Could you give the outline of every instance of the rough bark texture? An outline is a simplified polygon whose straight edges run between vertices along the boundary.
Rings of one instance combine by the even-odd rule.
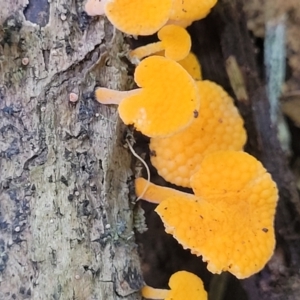
[[[30,0],[16,0],[1,3],[0,18],[0,299],[141,299],[137,292],[142,282],[136,247],[134,243],[130,186],[131,178],[130,155],[122,144],[124,130],[114,108],[102,106],[92,98],[96,84],[121,90],[128,89],[131,83],[127,75],[127,66],[122,62],[123,38],[105,19],[88,18],[84,12],[82,0]],[[272,174],[280,189],[280,198],[276,220],[277,247],[274,255],[263,271],[241,282],[248,295],[241,289],[237,280],[226,275],[218,281],[208,273],[201,261],[165,235],[160,221],[153,222],[153,207],[146,209],[148,232],[139,236],[145,277],[149,284],[165,288],[171,274],[180,269],[191,270],[202,277],[208,290],[222,290],[218,299],[273,299],[297,299],[300,290],[299,267],[300,262],[299,249],[300,242],[299,231],[300,206],[297,191],[274,127],[269,116],[269,104],[265,90],[265,83],[259,75],[252,42],[248,32],[242,6],[243,0],[219,0],[218,5],[207,18],[192,25],[190,29],[193,41],[193,50],[200,59],[205,79],[210,79],[220,84],[234,96],[244,119],[249,138],[246,150],[259,158]],[[71,103],[68,96],[72,92],[79,96],[78,102]],[[148,152],[147,141],[136,146]]]
[[[124,127],[120,124],[115,108],[103,107],[93,99],[93,91],[96,84],[118,89],[127,89],[129,82],[126,67],[119,58],[123,45],[123,39],[105,19],[88,18],[83,11],[83,4],[81,0],[35,1],[1,1],[0,23],[0,229],[0,299],[141,299],[137,292],[142,282],[138,257],[132,229],[133,225],[128,184],[131,174],[129,153],[121,143]],[[72,91],[80,97],[73,105],[68,98]]]

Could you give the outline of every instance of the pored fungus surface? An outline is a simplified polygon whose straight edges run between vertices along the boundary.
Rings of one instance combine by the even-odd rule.
[[[165,1],[157,0],[109,0],[105,6],[105,13],[108,18],[113,25],[117,28],[125,33],[133,35],[149,35],[153,34],[159,30],[163,25],[165,25],[169,17],[170,11],[172,4],[172,0],[163,0]]]
[[[269,173],[264,168],[260,162],[250,155],[244,152],[230,151],[221,151],[207,155],[203,160],[199,170],[191,179],[191,184],[196,197],[185,197],[181,194],[167,198],[160,203],[156,209],[165,225],[166,231],[171,234],[186,248],[190,249],[192,253],[202,257],[208,263],[207,268],[213,273],[220,273],[227,270],[239,278],[246,278],[261,270],[270,258],[273,252],[275,244],[274,229],[273,223],[278,196],[277,188]]]
[[[232,99],[220,86],[213,82],[205,80],[197,82],[201,103],[201,108],[199,112],[199,116],[193,120],[192,124],[177,134],[164,138],[152,138],[150,141],[150,152],[156,154],[151,156],[151,161],[158,171],[159,174],[166,180],[179,186],[190,187],[190,178],[199,168],[203,158],[208,154],[220,150],[242,150],[246,140],[246,133],[243,124],[243,120],[234,104]]]
[[[121,118],[125,124],[134,124],[137,130],[150,137],[159,137],[171,135],[189,126],[194,118],[194,112],[199,110],[200,102],[197,86],[193,79],[184,68],[172,60],[159,56],[152,56],[143,60],[137,67],[134,75],[135,81],[141,88],[141,92],[135,95],[126,98],[119,104],[119,113]]]

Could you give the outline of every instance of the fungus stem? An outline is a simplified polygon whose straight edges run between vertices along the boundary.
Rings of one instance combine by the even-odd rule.
[[[145,57],[149,56],[153,54],[161,51],[164,50],[164,46],[163,46],[162,42],[157,42],[142,46],[135,49],[130,52],[130,57],[132,58],[136,58],[140,60]]]
[[[141,92],[141,89],[136,89],[128,91],[116,91],[111,89],[105,88],[97,88],[95,92],[95,96],[98,102],[102,103],[103,104],[114,104],[119,105],[121,101],[125,98],[130,96],[135,95]]]
[[[138,199],[142,199],[149,202],[157,204],[161,203],[164,200],[168,198],[176,197],[181,196],[186,197],[190,197],[188,196],[194,197],[194,195],[182,192],[171,188],[163,187],[154,184],[150,182],[143,178],[137,178],[135,181],[135,186],[136,194],[138,197]]]
[[[144,286],[141,291],[142,296],[148,299],[164,299],[168,296],[169,290],[163,289],[159,289],[153,288],[149,286]]]

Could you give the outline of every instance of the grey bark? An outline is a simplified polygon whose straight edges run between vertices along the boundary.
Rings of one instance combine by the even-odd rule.
[[[1,1],[0,20],[0,239],[0,299],[140,299],[138,291],[142,283],[139,261],[133,233],[133,220],[128,183],[132,174],[130,168],[130,155],[121,143],[124,130],[115,108],[100,105],[92,98],[96,84],[116,89],[126,89],[130,83],[125,64],[121,61],[119,53],[123,51],[123,37],[103,18],[88,18],[83,11],[83,2],[78,0],[36,1],[16,0],[12,1]],[[79,96],[78,102],[72,104],[68,99],[71,91]],[[23,58],[28,58],[29,63],[24,62]]]

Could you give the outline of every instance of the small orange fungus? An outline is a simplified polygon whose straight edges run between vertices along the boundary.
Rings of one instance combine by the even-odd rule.
[[[149,201],[152,196],[157,197],[155,203],[161,203],[155,208],[165,225],[166,232],[172,234],[184,248],[190,249],[192,253],[202,257],[207,263],[207,269],[213,273],[220,273],[224,271],[229,271],[238,278],[246,278],[261,270],[273,254],[275,244],[274,229],[273,223],[278,196],[276,184],[260,162],[250,155],[241,151],[218,151],[205,156],[198,171],[192,177],[190,182],[196,196],[179,192],[175,196],[176,190],[170,193],[162,187],[151,185],[152,193],[148,195],[147,189],[142,198]],[[142,189],[146,181],[139,180],[136,184],[138,191]]]
[[[143,60],[136,68],[134,77],[136,82],[140,89],[127,92],[118,92],[102,88],[98,88],[95,93],[97,100],[101,103],[108,104],[111,99],[117,99],[119,103],[119,113],[121,118],[125,124],[133,124],[137,130],[150,137],[158,137],[167,136],[178,132],[191,124],[194,117],[194,112],[199,110],[200,103],[198,90],[195,82],[191,76],[177,63],[172,60],[158,56],[152,56]]]
[[[207,300],[207,293],[204,289],[203,283],[201,279],[197,276],[192,273],[185,271],[178,271],[171,276],[169,283],[170,290],[159,289],[155,289],[148,286],[144,287],[141,292],[143,297],[151,299],[178,300],[194,299],[195,300]]]
[[[130,52],[130,57],[140,60],[145,57],[153,54],[160,51],[165,50],[165,57],[172,59],[176,61],[184,59],[189,53],[191,48],[191,39],[189,33],[183,28],[179,26],[175,25],[167,25],[160,29],[158,33],[158,37],[160,41],[143,46],[137,48]]]
[[[172,0],[150,0],[152,1],[144,0],[102,0],[100,3],[99,0],[88,0],[84,10],[90,15],[101,15],[105,13],[110,22],[119,30],[125,33],[133,35],[151,35],[158,31],[161,27],[165,25],[168,20],[172,4]]]
[[[150,147],[151,153],[156,153],[150,157],[152,163],[162,177],[166,180],[179,186],[190,187],[190,178],[199,168],[203,158],[208,154],[220,150],[242,150],[246,140],[246,133],[243,124],[243,120],[234,104],[232,99],[220,86],[213,82],[205,80],[197,82],[201,101],[201,109],[198,117],[194,119],[191,125],[182,131],[169,137],[163,138],[152,138],[150,141]]]

